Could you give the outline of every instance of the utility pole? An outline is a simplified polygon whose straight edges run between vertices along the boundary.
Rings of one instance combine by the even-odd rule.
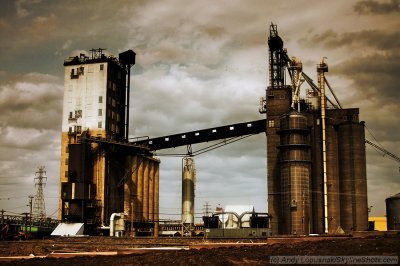
[[[32,203],[34,196],[30,195],[29,195],[29,205],[30,209],[29,216],[29,224],[30,230],[29,230],[31,233],[32,219]]]

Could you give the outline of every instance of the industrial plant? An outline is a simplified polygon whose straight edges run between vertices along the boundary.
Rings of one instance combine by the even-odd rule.
[[[80,232],[93,235],[98,234],[141,236],[154,236],[174,234],[185,236],[204,235],[220,237],[264,237],[275,235],[339,234],[368,230],[368,213],[364,122],[359,121],[359,108],[343,108],[325,76],[329,69],[324,57],[315,69],[318,77],[317,85],[303,70],[301,61],[289,55],[275,25],[271,24],[269,30],[268,46],[269,56],[269,82],[265,96],[261,98],[259,112],[266,115],[265,119],[222,126],[154,138],[129,139],[130,71],[135,62],[135,53],[131,50],[119,54],[119,58],[104,55],[102,48],[92,50],[90,55],[82,54],[64,61],[64,96],[62,126],[59,214],[62,223],[58,230],[62,236],[62,225],[81,224]],[[219,210],[203,218],[204,224],[195,224],[194,210],[195,198],[196,172],[191,145],[198,143],[224,139],[224,144],[258,133],[265,133],[267,140],[267,190],[268,212],[259,213],[253,210],[241,213]],[[182,161],[182,221],[178,224],[160,224],[159,213],[159,173],[160,160],[155,157],[155,151],[187,145],[189,154]],[[305,90],[301,87],[304,82],[310,85]],[[231,228],[229,233],[217,230]],[[328,97],[328,90],[334,99]]]

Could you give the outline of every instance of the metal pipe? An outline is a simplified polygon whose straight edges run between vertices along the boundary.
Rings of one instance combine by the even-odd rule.
[[[114,236],[115,232],[114,231],[115,225],[114,221],[115,223],[115,217],[123,217],[124,215],[124,213],[113,213],[110,217],[110,236]]]
[[[328,205],[327,200],[328,202],[327,187],[327,170],[326,147],[326,130],[325,119],[326,107],[325,88],[324,73],[328,71],[328,66],[324,62],[324,57],[321,62],[318,66],[317,69],[319,76],[319,82],[321,102],[321,116],[322,138],[322,150],[323,164],[323,168],[324,198],[324,225],[325,233],[328,233]]]
[[[129,139],[129,114],[130,96],[130,70],[131,66],[129,63],[127,66],[126,64],[127,72],[127,78],[126,95],[126,116],[125,133],[125,139]]]
[[[333,90],[328,82],[326,78],[325,77],[325,82],[331,92],[335,99],[337,103],[340,108],[341,110],[342,108],[342,106]]]

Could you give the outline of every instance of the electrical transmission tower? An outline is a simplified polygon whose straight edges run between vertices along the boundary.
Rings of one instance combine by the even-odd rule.
[[[43,188],[47,179],[46,174],[45,168],[46,167],[43,166],[39,167],[37,172],[36,172],[34,180],[35,182],[35,187],[37,187],[37,190],[34,203],[33,212],[35,217],[40,218],[46,218],[45,201],[44,202]]]

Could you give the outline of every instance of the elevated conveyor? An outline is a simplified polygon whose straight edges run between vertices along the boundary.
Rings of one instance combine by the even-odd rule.
[[[258,134],[266,131],[266,119],[253,121],[217,127],[183,133],[160,137],[147,139],[134,142],[131,143],[138,146],[144,146],[148,147],[151,151],[165,149],[211,141],[231,138],[243,136],[250,135]]]

